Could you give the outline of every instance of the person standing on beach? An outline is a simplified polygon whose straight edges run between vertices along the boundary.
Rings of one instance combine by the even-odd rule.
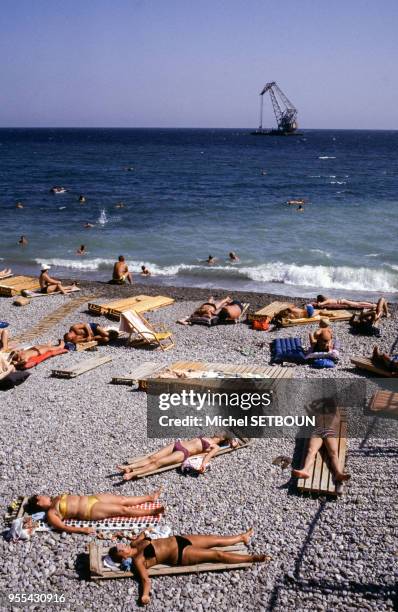
[[[125,261],[125,256],[120,255],[117,262],[114,264],[112,280],[113,284],[125,284],[127,280],[131,285],[133,281],[132,274],[129,272],[128,267]]]

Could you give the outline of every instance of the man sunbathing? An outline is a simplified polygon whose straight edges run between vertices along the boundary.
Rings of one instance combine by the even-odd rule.
[[[30,514],[42,511],[46,511],[48,523],[56,529],[70,533],[79,533],[86,534],[95,533],[95,529],[91,527],[86,528],[70,526],[64,523],[64,519],[87,520],[95,521],[117,517],[124,517],[129,518],[160,514],[164,511],[164,506],[153,508],[137,508],[138,505],[148,502],[155,502],[161,494],[161,489],[151,494],[139,497],[121,496],[105,493],[84,496],[64,494],[53,497],[46,495],[36,495],[30,498],[26,510]]]
[[[148,574],[148,569],[155,565],[163,564],[175,567],[195,565],[201,563],[220,563],[229,564],[253,562],[260,563],[270,560],[270,557],[264,554],[247,554],[213,549],[213,547],[224,547],[243,543],[247,546],[254,533],[252,528],[247,531],[235,536],[203,535],[177,535],[164,538],[159,538],[152,540],[143,532],[131,539],[130,545],[119,545],[112,547],[109,551],[109,556],[114,563],[122,563],[123,568],[136,569],[141,583],[142,591],[140,599],[140,603],[144,605],[149,604],[150,600],[151,581]]]
[[[312,304],[308,304],[303,307],[298,307],[293,305],[279,312],[274,318],[277,321],[282,321],[282,319],[293,319],[310,318],[317,314]]]
[[[371,360],[376,366],[380,366],[384,368],[393,373],[398,373],[398,355],[391,356],[387,354],[380,351],[377,346],[375,346],[372,355]]]
[[[328,406],[325,404],[321,413],[316,414],[316,426],[309,440],[307,452],[302,469],[292,469],[292,476],[299,478],[308,479],[317,453],[321,448],[324,445],[330,461],[330,469],[336,482],[341,482],[349,479],[350,475],[343,472],[343,466],[340,466],[338,455],[338,449],[337,432],[339,431],[340,415],[339,409],[332,405]]]
[[[39,278],[40,289],[41,293],[50,294],[55,292],[59,292],[65,294],[75,290],[76,288],[76,284],[69,286],[63,286],[60,280],[52,277],[49,274],[50,267],[43,264]]]
[[[26,349],[17,349],[12,351],[10,355],[11,363],[17,368],[23,368],[27,362],[30,358],[40,356],[56,348],[60,349],[64,348],[64,343],[61,339],[56,345],[47,344],[35,345]]]
[[[345,299],[337,299],[325,297],[325,296],[321,294],[317,296],[316,301],[312,304],[316,308],[320,308],[337,309],[342,307],[350,309],[372,309],[376,310],[378,304],[364,301],[356,301]]]
[[[76,344],[89,341],[95,340],[101,343],[107,343],[110,339],[111,333],[104,328],[95,323],[91,322],[89,323],[80,323],[72,325],[69,330],[64,336],[64,341]]]
[[[360,333],[366,333],[371,331],[376,328],[383,315],[384,317],[390,317],[386,300],[384,298],[380,298],[376,305],[376,309],[367,309],[363,310],[359,313],[354,313],[349,322],[350,326],[356,331]]]
[[[238,443],[235,439],[231,439],[227,433],[208,438],[202,437],[182,441],[178,440],[170,444],[158,451],[142,459],[137,459],[135,462],[128,465],[120,465],[116,467],[124,473],[123,480],[129,480],[141,476],[163,467],[187,461],[189,457],[205,453],[199,472],[204,473],[207,465],[216,454],[221,449],[221,445],[229,445],[233,448],[238,447]]]
[[[319,329],[313,333],[309,333],[309,339],[311,347],[312,352],[329,352],[333,347],[333,335],[332,330],[329,326],[329,321],[326,317],[319,320]]]
[[[112,279],[113,284],[125,284],[127,280],[132,285],[133,279],[132,275],[128,269],[128,265],[126,264],[124,256],[120,255],[117,262],[114,265]]]
[[[243,310],[243,304],[238,300],[234,300],[229,296],[218,301],[215,301],[214,297],[210,295],[208,302],[204,303],[190,315],[177,321],[179,323],[185,325],[189,325],[192,317],[201,317],[211,319],[215,316],[219,316],[220,320],[231,319],[235,320],[239,318]]]
[[[10,276],[12,274],[12,270],[10,268],[6,268],[0,271],[0,279],[6,277]]]

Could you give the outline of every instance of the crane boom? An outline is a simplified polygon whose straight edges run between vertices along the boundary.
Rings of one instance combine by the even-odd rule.
[[[260,93],[260,124],[259,129],[263,130],[262,122],[263,114],[263,108],[264,94],[269,92],[273,109],[277,123],[277,133],[286,134],[293,134],[297,129],[297,117],[298,111],[281,89],[276,82],[270,82],[265,85]]]

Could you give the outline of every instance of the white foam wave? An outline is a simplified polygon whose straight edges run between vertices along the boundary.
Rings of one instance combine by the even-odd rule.
[[[265,264],[252,268],[243,268],[239,270],[253,280],[265,282],[279,282],[291,285],[309,286],[323,288],[365,291],[371,291],[394,292],[398,291],[398,276],[388,271],[368,268],[354,268],[346,266],[318,266],[287,264],[277,262]]]
[[[105,225],[107,222],[108,224],[108,217],[107,217],[105,209],[102,209],[99,217],[98,222],[101,225]]]
[[[332,159],[336,159],[336,157],[334,156],[320,156],[317,158],[321,160]]]
[[[84,259],[80,258],[75,260],[64,259],[58,258],[53,258],[45,259],[39,258],[34,261],[40,265],[45,264],[56,267],[60,267],[80,270],[87,271],[92,271],[111,268],[115,260],[111,259],[96,258],[90,259]]]
[[[377,257],[381,254],[379,253],[368,253],[370,254],[365,254],[364,257],[373,258]]]
[[[313,248],[315,249],[310,249],[310,252],[317,254],[319,254],[327,257],[328,258],[332,257],[331,256],[331,253],[328,252],[321,249],[319,249]]]

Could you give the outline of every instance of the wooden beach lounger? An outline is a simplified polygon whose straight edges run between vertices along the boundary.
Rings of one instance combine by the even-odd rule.
[[[239,450],[243,448],[248,447],[250,443],[250,439],[246,438],[238,438],[239,445],[235,448],[230,447],[229,445],[224,448],[220,448],[220,450],[214,455],[215,457]],[[142,475],[136,477],[135,479],[145,478],[145,477],[179,468],[183,464],[180,462],[175,464],[162,467]],[[132,458],[128,458],[126,464],[129,465],[135,461],[144,459],[149,457],[152,453],[149,454]],[[196,456],[204,457],[206,453],[201,453]]]
[[[56,295],[62,295],[62,291],[57,291],[49,293],[42,293],[41,291],[37,291],[26,289],[21,290],[21,294],[25,297],[32,299],[34,298],[49,297]],[[76,287],[68,291],[64,294],[66,295],[80,291],[80,287]]]
[[[391,417],[398,418],[398,393],[386,390],[379,390],[373,396],[369,405],[369,412],[366,414],[371,414],[375,416],[386,417]]]
[[[331,323],[343,321],[349,321],[351,318],[353,313],[347,310],[338,310],[334,311],[322,310],[317,312],[317,314],[312,317],[308,317],[296,319],[290,319],[286,318],[282,319],[281,323],[281,327],[289,327],[299,325],[304,325],[318,322],[322,317],[327,317]]]
[[[163,564],[158,564],[152,567],[148,571],[149,577],[168,575],[195,573],[211,571],[232,570],[250,567],[253,562],[231,564],[227,564],[220,562],[214,562],[185,566],[171,566]],[[135,576],[132,572],[113,569],[106,567],[103,562],[104,557],[108,554],[109,548],[102,543],[92,542],[88,545],[89,552],[90,576],[91,580],[96,580],[116,578],[125,578]],[[243,543],[240,543],[235,545],[222,547],[214,547],[213,550],[220,550],[238,553],[239,554],[247,554],[247,549]]]
[[[144,529],[150,526],[155,526],[159,524],[162,518],[161,514],[138,517],[115,517],[107,519],[97,520],[87,520],[65,519],[65,524],[69,526],[82,527],[91,527],[97,530],[106,531],[130,531],[138,529]],[[29,496],[20,497],[12,513],[5,517],[8,525],[16,518],[29,517],[25,509]],[[34,521],[37,525],[36,532],[47,532],[56,530],[44,520]],[[139,508],[151,509],[161,507],[161,502],[146,502],[137,506]]]
[[[255,320],[262,321],[266,321],[271,322],[276,315],[287,308],[294,306],[294,304],[286,302],[275,301],[257,311],[253,314],[248,315],[248,319],[251,321]]]
[[[149,312],[173,304],[175,300],[168,297],[159,295],[157,296],[138,295],[131,297],[113,301],[103,304],[88,303],[88,309],[92,314],[99,315],[103,315],[114,319],[119,320],[121,313],[132,309],[139,313]]]
[[[343,490],[343,483],[336,484],[329,469],[326,450],[322,447],[316,456],[309,479],[298,479],[297,485],[297,489],[304,493],[311,493],[323,495],[338,496],[342,494]],[[340,412],[341,415],[338,436],[338,455],[341,467],[344,468],[347,449],[347,416],[346,411],[341,409]],[[307,446],[305,443],[304,448],[304,457],[307,450]]]
[[[214,372],[218,374],[225,374],[225,378],[251,378],[256,377],[262,379],[284,379],[292,377],[292,369],[280,366],[262,366],[254,364],[247,364],[215,363],[196,361],[180,361],[167,366],[163,365],[162,367],[150,370],[150,362],[145,362],[149,370],[149,373],[133,372],[134,377],[130,379],[123,377],[125,385],[129,379],[130,384],[138,383],[139,390],[146,391],[149,379],[155,379],[165,371],[171,371],[177,374],[187,375],[186,379],[182,378],[179,380],[186,383],[197,378],[201,378],[204,373]],[[175,383],[180,379],[173,379]],[[218,379],[222,382],[222,376]]]
[[[94,369],[108,362],[112,361],[112,357],[108,356],[103,356],[101,357],[95,357],[91,359],[85,360],[80,362],[73,367],[68,369],[56,369],[52,370],[51,375],[55,377],[62,378],[68,378],[66,379],[74,378],[84,373]]]
[[[114,384],[122,384],[131,385],[138,384],[141,379],[153,377],[157,373],[165,368],[164,364],[160,364],[155,362],[143,362],[139,365],[127,375],[116,376],[112,377],[111,382]]]
[[[128,344],[133,344],[134,342],[143,343],[149,345],[154,344],[163,351],[171,349],[174,345],[172,334],[170,331],[166,330],[162,324],[157,324],[156,327],[150,324],[147,320],[134,310],[130,310],[121,314],[119,330],[122,333],[129,333]]]
[[[375,365],[370,358],[359,356],[361,357],[355,357],[351,358],[351,361],[357,368],[369,371],[379,376],[394,378],[398,378],[398,374],[390,371],[384,368],[379,365]]]
[[[12,297],[16,295],[21,295],[23,290],[37,290],[40,288],[40,284],[38,278],[31,277],[27,276],[17,276],[6,279],[0,279],[0,296],[5,297]]]

